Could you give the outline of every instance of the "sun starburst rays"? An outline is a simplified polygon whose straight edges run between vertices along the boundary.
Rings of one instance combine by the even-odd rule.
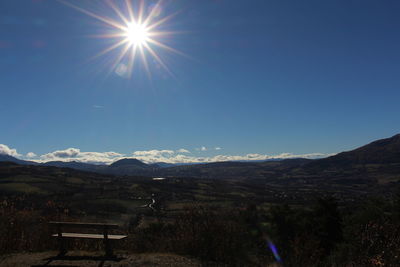
[[[131,77],[137,58],[140,58],[143,66],[149,78],[151,77],[150,68],[148,60],[148,56],[152,57],[157,64],[163,68],[169,75],[174,76],[165,63],[157,53],[154,47],[158,47],[177,54],[186,56],[184,54],[160,41],[160,38],[170,36],[177,33],[172,31],[163,31],[158,29],[178,13],[175,13],[159,19],[157,13],[161,6],[162,0],[158,1],[146,14],[145,9],[146,9],[144,0],[139,0],[136,11],[131,0],[125,0],[122,10],[114,1],[107,0],[106,3],[120,20],[109,19],[109,17],[101,16],[95,13],[74,5],[64,0],[59,0],[64,4],[73,8],[105,24],[111,28],[112,32],[96,35],[92,35],[91,37],[116,40],[113,44],[96,54],[93,58],[102,56],[115,50],[120,50],[110,67],[111,72],[115,71],[118,75],[118,67],[123,63],[123,68],[119,71],[127,77]]]

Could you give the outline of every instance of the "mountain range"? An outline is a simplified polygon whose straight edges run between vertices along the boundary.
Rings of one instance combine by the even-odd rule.
[[[353,177],[362,175],[369,178],[385,174],[390,176],[392,180],[400,177],[398,170],[400,170],[400,133],[392,137],[375,141],[359,148],[322,159],[287,159],[259,162],[219,162],[203,164],[177,165],[166,163],[159,163],[147,164],[136,159],[132,158],[121,159],[109,165],[98,165],[73,161],[72,162],[52,161],[43,163],[21,160],[8,155],[0,155],[0,162],[11,162],[23,165],[32,165],[49,166],[67,168],[104,174],[117,175],[169,176],[203,178],[256,178],[281,177],[293,177],[319,175],[334,177],[340,177],[346,174]]]

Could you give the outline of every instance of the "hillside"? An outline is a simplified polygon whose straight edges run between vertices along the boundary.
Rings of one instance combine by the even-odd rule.
[[[325,206],[310,213],[317,200],[332,196],[341,205],[349,205],[346,210],[359,210],[354,207],[368,198],[377,197],[392,203],[391,199],[400,185],[400,165],[394,161],[386,163],[368,163],[362,164],[351,157],[340,161],[341,154],[322,160],[293,159],[261,162],[220,162],[159,169],[143,167],[137,160],[121,161],[114,168],[135,166],[146,174],[166,174],[162,180],[144,176],[118,176],[58,167],[39,165],[22,165],[10,162],[0,162],[0,217],[4,226],[0,230],[0,236],[7,236],[5,240],[0,240],[0,252],[4,254],[23,251],[47,251],[56,248],[55,240],[50,238],[51,230],[47,222],[57,220],[93,222],[98,221],[119,223],[129,239],[120,245],[124,259],[117,263],[107,261],[106,266],[197,266],[198,262],[183,256],[167,255],[141,255],[142,252],[165,252],[227,262],[232,261],[239,262],[245,258],[241,255],[253,255],[247,261],[265,262],[265,258],[251,258],[269,250],[258,245],[260,234],[252,235],[256,223],[269,226],[274,222],[281,224],[291,213],[289,222],[298,224],[295,228],[304,236],[309,239],[310,228],[321,229],[321,240],[325,240],[325,234],[332,228],[328,223],[325,228],[309,227],[316,225],[325,225],[325,218],[331,221],[331,217],[319,216],[321,211],[330,211]],[[0,266],[42,266],[43,260],[57,254],[52,252],[7,255],[0,258]],[[54,260],[47,266],[67,266],[71,263],[75,266],[103,266],[104,262],[86,256],[92,252],[85,252],[85,259],[70,261]],[[297,244],[294,239],[280,239],[279,250],[288,250],[285,259],[293,255],[291,248],[285,248],[283,244]],[[75,242],[73,247],[84,250],[93,248],[93,242],[89,247],[83,242]],[[342,221],[347,223],[347,232],[353,232],[351,216]],[[376,142],[371,145],[364,146],[361,150],[363,154],[368,154],[370,146],[375,150]],[[304,212],[291,211],[291,207],[304,208]],[[321,166],[331,159],[334,163],[326,168]],[[301,248],[305,251],[315,251],[315,246]],[[382,218],[381,208],[375,210],[377,217]],[[389,239],[393,232],[389,226],[388,236],[383,239]],[[356,224],[357,229],[363,229],[365,223]],[[393,142],[384,142],[383,147],[392,146]],[[312,236],[313,244],[319,240],[319,236]],[[244,248],[243,239],[249,246]],[[304,217],[309,221],[303,225]],[[314,266],[308,264],[294,266]],[[279,234],[274,240],[282,238]],[[267,262],[273,262],[271,256]],[[358,152],[350,151],[347,155]],[[282,232],[288,233],[285,227]],[[279,206],[283,203],[289,206]]]
[[[351,151],[343,152],[333,156],[323,159],[318,160],[308,165],[312,166],[329,167],[346,167],[359,164],[400,164],[400,133],[390,138],[381,139]]]
[[[329,179],[334,178],[340,179],[345,182],[349,182],[356,181],[360,182],[364,181],[375,182],[380,184],[400,181],[400,135],[396,135],[390,138],[381,139],[351,151],[343,152],[333,156],[323,159],[316,160],[305,165],[300,171],[304,176],[317,176]]]

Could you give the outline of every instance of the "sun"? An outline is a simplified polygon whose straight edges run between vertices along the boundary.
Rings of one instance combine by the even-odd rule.
[[[178,13],[175,13],[161,18],[162,8],[162,0],[158,1],[156,4],[150,5],[143,0],[108,1],[105,2],[114,12],[118,16],[119,20],[111,19],[109,14],[103,16],[77,6],[65,0],[59,0],[60,2],[104,23],[107,28],[113,30],[104,34],[93,36],[99,38],[107,38],[115,40],[113,44],[96,55],[95,57],[102,56],[115,50],[119,50],[111,64],[110,71],[124,77],[132,74],[134,67],[137,68],[135,61],[139,55],[143,66],[150,78],[150,69],[148,61],[148,57],[152,57],[157,64],[172,76],[174,76],[157,52],[156,48],[160,48],[187,57],[186,55],[162,42],[162,38],[176,34],[179,32],[159,30],[163,25]],[[134,6],[134,2],[139,4]]]
[[[149,39],[149,31],[145,26],[145,25],[134,22],[130,22],[132,23],[128,23],[125,33],[126,40],[132,45],[136,46],[140,46],[147,45],[147,43]]]

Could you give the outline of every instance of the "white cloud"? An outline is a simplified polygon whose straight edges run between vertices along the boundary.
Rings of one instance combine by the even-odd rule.
[[[147,151],[136,151],[132,153],[132,156],[137,159],[150,163],[157,162],[169,162],[168,158],[173,158],[176,153],[175,151],[171,150],[149,150]]]
[[[176,152],[179,153],[192,153],[190,151],[182,148],[182,149],[177,150]]]
[[[166,155],[164,154],[170,155],[176,153],[172,150],[149,150],[147,151],[136,151],[132,153],[134,157],[135,156],[157,156]]]
[[[33,152],[28,152],[26,155],[27,158],[33,158],[38,156]]]
[[[195,148],[196,151],[207,151],[208,149],[204,146],[199,147],[201,148]]]
[[[15,157],[21,156],[19,153],[18,154],[16,149],[9,148],[7,145],[1,144],[0,144],[0,154],[7,155]]]
[[[135,158],[147,163],[161,162],[172,163],[205,163],[229,161],[244,161],[278,159],[301,158],[319,158],[333,155],[331,154],[313,153],[305,154],[282,153],[277,155],[271,155],[252,153],[241,155],[219,155],[207,157],[201,157],[193,156],[187,149],[171,150],[149,150],[135,151],[129,155],[126,155],[112,151],[106,152],[84,152],[77,148],[68,148],[64,150],[58,150],[38,156],[32,152],[27,153],[26,157],[38,162],[57,161],[75,161],[87,163],[104,164],[109,164],[123,158]],[[9,147],[0,143],[0,154],[5,154],[17,157],[21,156],[16,150]]]
[[[279,159],[302,158],[321,158],[327,155],[320,153],[302,154],[284,153],[276,155],[253,154],[239,155],[218,155],[210,157],[199,157],[186,155],[178,152],[174,153],[173,151],[169,150],[150,150],[148,151],[137,151],[132,154],[134,158],[138,159],[147,163],[161,162],[172,163],[205,163],[227,161],[241,161],[260,160]]]
[[[215,147],[215,151],[216,149],[217,151],[223,149],[220,147]]]
[[[38,160],[42,162],[51,161],[76,161],[88,163],[105,163],[103,164],[111,163],[122,158],[123,158],[124,154],[119,153],[110,151],[111,152],[83,152],[76,148],[67,148],[69,149],[55,151],[50,153],[45,154],[40,156],[40,160]]]
[[[74,158],[78,156],[81,152],[80,153],[80,149],[74,148],[67,148],[69,149],[55,151],[47,154],[43,156],[49,157],[60,158]]]

